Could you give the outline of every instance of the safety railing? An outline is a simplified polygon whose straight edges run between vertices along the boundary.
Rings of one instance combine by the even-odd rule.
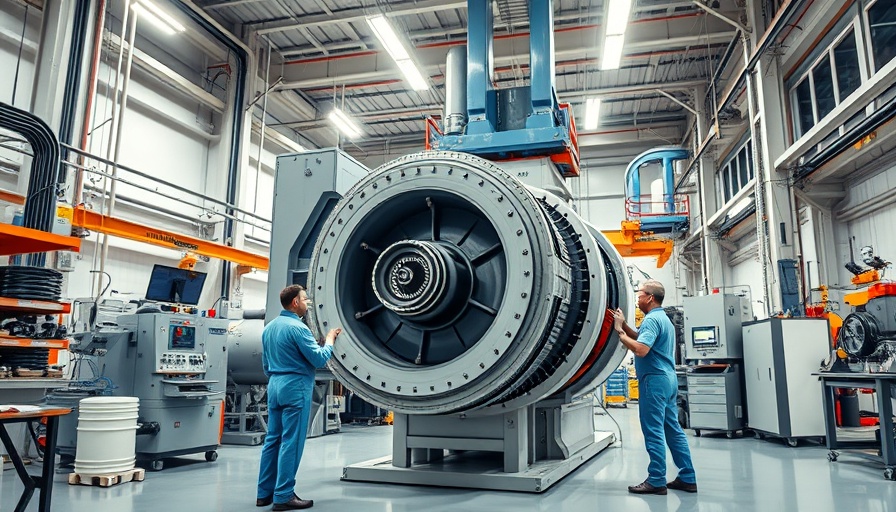
[[[672,216],[679,217],[681,216],[688,217],[690,212],[688,195],[683,194],[666,194],[658,196],[642,196],[626,198],[625,204],[626,216],[627,220],[640,220],[644,218],[655,219]]]
[[[444,135],[437,123],[432,117],[426,117],[425,144],[425,151],[438,150],[439,148],[439,139]],[[431,132],[434,131],[435,135]]]

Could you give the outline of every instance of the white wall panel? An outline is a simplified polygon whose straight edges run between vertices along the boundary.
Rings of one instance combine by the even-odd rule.
[[[173,100],[174,94],[166,97],[164,88],[155,82],[140,83],[141,77],[134,73],[129,86],[128,96],[138,101],[130,101],[123,122],[119,162],[126,166],[201,193],[205,193],[206,172],[226,173],[226,169],[207,169],[209,157],[208,141],[169,119],[173,118],[183,123],[192,123],[198,125],[196,115],[197,105],[183,104]],[[118,183],[118,192],[147,201],[157,201],[167,208],[192,216],[197,216],[202,209],[170,200],[124,183]],[[118,175],[129,181],[200,205],[201,200],[188,194],[171,189],[152,180],[120,170]],[[110,120],[94,131],[90,139],[89,152],[105,158],[112,124]],[[92,124],[99,125],[112,117],[111,97],[100,91],[96,103],[96,115]],[[109,66],[103,66],[99,75],[107,82],[115,82],[110,75],[113,71]],[[141,105],[153,105],[156,112]]]
[[[11,103],[14,87],[16,91],[14,106],[24,109],[29,109],[31,101],[36,53],[35,41],[39,39],[41,13],[32,7],[28,9],[28,18],[24,36],[24,45],[19,60],[19,48],[22,35],[25,10],[23,6],[15,2],[1,2],[0,7],[0,70],[2,70],[2,79],[0,79],[0,101]],[[14,80],[16,72],[18,62],[18,81]]]
[[[896,167],[892,167],[847,187],[847,198],[835,208],[835,222],[845,222],[845,230],[840,230],[841,238],[837,240],[839,261],[832,263],[837,264],[841,285],[848,285],[852,276],[841,266],[853,258],[861,266],[860,248],[867,245],[873,246],[875,254],[888,261],[896,261],[896,237],[893,230],[896,225],[896,204],[891,200],[880,200],[896,188]],[[853,241],[854,254],[849,253],[849,238]]]
[[[242,293],[243,309],[264,309],[266,305],[267,284],[266,273],[258,273],[257,275],[251,276],[244,276],[241,282],[240,289]]]
[[[266,140],[261,156],[262,166],[258,168],[258,133],[253,133],[249,150],[250,160],[250,167],[243,172],[241,176],[240,197],[239,201],[243,208],[267,219],[272,219],[272,214],[274,190],[274,177],[277,155],[287,151],[276,145],[272,145],[271,140]],[[270,241],[270,232],[266,230],[247,225],[244,234],[265,241]],[[260,225],[270,227],[266,224],[258,222],[250,218],[249,220]]]
[[[758,256],[752,255],[745,260],[727,269],[723,274],[725,278],[724,287],[732,287],[731,289],[726,288],[725,292],[728,293],[740,294],[744,287],[748,287],[752,296],[752,300],[753,314],[759,318],[767,318],[766,307],[762,302],[762,271]]]

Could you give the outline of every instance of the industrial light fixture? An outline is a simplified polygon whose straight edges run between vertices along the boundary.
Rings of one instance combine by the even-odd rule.
[[[345,135],[350,138],[359,138],[362,134],[360,127],[347,115],[340,108],[334,108],[330,113],[328,117],[333,124]]]
[[[586,100],[586,107],[584,127],[585,130],[596,130],[599,123],[599,113],[601,104],[601,100],[598,98],[590,98]]]
[[[606,36],[604,43],[603,52],[601,60],[601,70],[607,70],[617,69],[620,67],[624,42],[624,34]]]
[[[366,20],[372,31],[401,70],[412,89],[419,91],[428,90],[429,86],[427,81],[418,69],[402,41],[396,33],[387,18],[383,14],[368,17]]]
[[[610,0],[605,26],[605,35],[620,35],[625,33],[628,23],[631,6],[631,0]]]
[[[624,35],[627,28],[631,7],[631,0],[610,0],[607,10],[607,15],[605,19],[603,54],[601,60],[601,70],[610,70],[619,68],[621,61],[622,53],[624,42]]]
[[[145,20],[166,34],[171,35],[186,31],[185,27],[159,7],[149,0],[138,0],[132,5],[132,9],[140,15]]]

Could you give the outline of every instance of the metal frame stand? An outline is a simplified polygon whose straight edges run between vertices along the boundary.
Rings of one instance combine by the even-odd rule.
[[[234,403],[238,408],[238,412],[225,412],[225,418],[237,418],[239,426],[238,432],[224,432],[222,436],[222,444],[243,445],[255,446],[262,443],[266,434],[267,426],[266,418],[267,406],[264,402],[252,403],[251,394],[251,387],[247,385],[236,385],[234,393]],[[258,430],[251,430],[246,426],[253,420],[257,422],[262,427]]]
[[[342,480],[529,492],[543,492],[616,441],[613,433],[594,431],[593,407],[590,399],[568,404],[558,400],[547,400],[521,409],[485,417],[433,416],[394,414],[393,455],[344,467]]]
[[[862,373],[851,374],[847,373],[815,373],[820,379],[823,393],[826,437],[829,451],[828,458],[830,462],[835,462],[841,454],[836,450],[862,450],[875,449],[879,450],[879,457],[872,458],[882,461],[885,467],[883,474],[886,480],[896,480],[896,432],[894,426],[892,399],[896,396],[896,373],[878,373],[874,374]],[[848,440],[838,440],[838,428],[836,424],[834,388],[873,388],[876,393],[880,418],[880,441]]]

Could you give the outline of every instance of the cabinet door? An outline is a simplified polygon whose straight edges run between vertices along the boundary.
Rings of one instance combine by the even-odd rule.
[[[812,373],[818,372],[822,360],[830,355],[831,350],[828,323],[823,319],[796,319],[781,322],[784,345],[786,378],[789,401],[789,415],[791,422],[791,432],[793,436],[825,436],[822,390],[818,377],[813,377]]]
[[[743,327],[744,359],[744,373],[747,397],[747,422],[749,427],[773,433],[779,433],[778,416],[776,400],[776,391],[773,370],[774,363],[772,348],[772,338],[771,323],[763,322]]]

